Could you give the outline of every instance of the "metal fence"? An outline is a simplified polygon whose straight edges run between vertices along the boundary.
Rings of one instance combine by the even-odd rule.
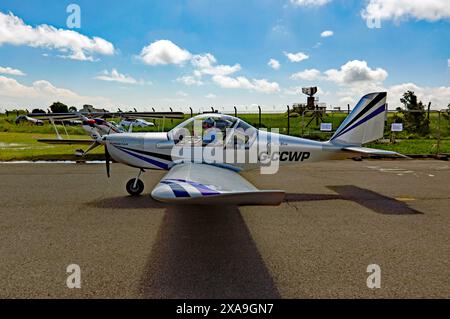
[[[386,114],[384,137],[368,146],[378,147],[374,144],[383,144],[383,148],[401,149],[405,153],[415,154],[419,153],[428,154],[450,154],[450,110],[447,109],[428,111],[389,110]],[[279,129],[280,133],[285,134],[319,140],[328,140],[348,115],[349,111],[323,110],[306,110],[300,115],[296,113],[292,113],[288,105],[285,112],[270,112],[262,111],[260,107],[256,113],[240,112],[235,108],[233,112],[228,112],[224,111],[220,112],[236,116],[259,128],[275,128]],[[419,127],[411,127],[411,123],[406,118],[409,113],[422,113],[423,117],[428,121],[428,125],[425,125],[424,132],[420,132]]]
[[[350,111],[326,110],[307,110],[300,114],[293,112],[291,106],[286,106],[285,112],[278,110],[255,106],[251,107],[216,108],[208,108],[193,110],[191,107],[185,115],[185,119],[201,113],[210,112],[215,112],[232,115],[240,118],[252,125],[258,128],[265,128],[269,130],[276,127],[280,133],[295,136],[319,140],[326,140],[330,138],[347,116]],[[404,143],[409,140],[413,141],[417,144],[421,141],[433,141],[427,153],[450,153],[450,110],[446,109],[438,110],[427,112],[428,111],[388,110],[386,117],[386,122],[384,136],[378,143]],[[419,134],[415,128],[411,129],[410,125],[405,119],[406,114],[417,112],[423,113],[429,121],[429,131],[425,134]],[[154,121],[156,125],[150,130],[159,131],[163,130],[167,131],[183,121],[183,119],[172,119],[164,121],[158,120]],[[403,124],[403,130],[399,131],[393,129],[392,124]],[[17,115],[15,111],[9,113],[10,117]]]
[[[393,144],[401,142],[419,143],[421,141],[433,141],[428,152],[438,154],[442,152],[450,153],[450,110],[446,109],[429,111],[389,110],[386,114],[385,129],[383,138],[377,143],[386,143]],[[285,112],[270,112],[264,111],[259,108],[257,113],[239,112],[235,107],[234,112],[221,112],[239,117],[258,128],[275,128],[279,129],[280,133],[296,136],[319,140],[328,140],[348,115],[349,111],[325,110],[306,110],[300,115],[292,112],[288,105]],[[427,128],[424,129],[425,133],[419,131],[419,127],[412,127],[405,117],[409,113],[422,113],[424,117],[428,122]]]

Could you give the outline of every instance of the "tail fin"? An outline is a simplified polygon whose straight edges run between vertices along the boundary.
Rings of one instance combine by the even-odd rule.
[[[346,145],[360,145],[380,138],[383,136],[385,117],[387,92],[377,92],[368,94],[361,98],[361,99],[353,110],[340,126],[330,140],[331,142]]]

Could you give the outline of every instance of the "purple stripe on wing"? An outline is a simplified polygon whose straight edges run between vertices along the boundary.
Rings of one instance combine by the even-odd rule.
[[[195,182],[182,179],[166,179],[166,181],[181,182],[187,183],[188,184],[194,187],[198,190],[199,190],[201,194],[205,196],[212,195],[217,195],[221,193],[205,185]]]

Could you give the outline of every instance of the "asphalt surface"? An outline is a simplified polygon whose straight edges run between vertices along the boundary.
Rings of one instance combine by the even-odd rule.
[[[148,194],[164,172],[147,172],[143,178],[146,186],[145,195],[137,198],[128,197],[124,187],[127,180],[135,175],[137,171],[118,164],[112,164],[112,177],[108,179],[102,164],[0,164],[0,297],[51,298],[55,297],[94,298],[136,297],[141,298],[313,298],[450,297],[450,163],[442,161],[422,160],[396,160],[392,161],[338,161],[283,168],[277,175],[259,175],[259,171],[244,173],[247,178],[261,189],[284,189],[288,191],[286,201],[278,207],[182,207],[163,205],[151,199]],[[378,264],[381,269],[381,289],[369,289],[366,284],[368,264]],[[78,264],[81,269],[81,289],[68,289],[66,267],[70,264]]]

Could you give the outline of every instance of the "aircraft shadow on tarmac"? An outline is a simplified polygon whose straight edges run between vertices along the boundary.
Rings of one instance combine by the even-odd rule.
[[[237,206],[200,206],[186,205],[180,206],[163,204],[153,200],[150,196],[126,197],[103,198],[86,204],[100,209],[120,208],[129,209],[164,208],[165,212],[156,240],[153,244],[140,282],[139,293],[143,298],[280,298],[277,288],[254,242]]]
[[[423,213],[410,207],[405,203],[396,199],[379,194],[370,190],[351,185],[341,185],[337,186],[326,186],[338,194],[304,194],[288,193],[285,198],[285,202],[319,201],[322,200],[346,200],[355,202],[379,214],[396,215],[400,215],[423,214]]]
[[[147,260],[146,271],[142,276],[140,291],[143,297],[148,298],[280,298],[277,288],[261,256],[237,207],[229,206],[190,206],[184,207],[172,206],[167,208],[157,239]]]
[[[147,259],[145,270],[140,280],[139,293],[143,298],[281,298],[273,279],[264,262],[237,206],[178,206],[162,204],[147,196],[139,197],[125,197],[105,198],[88,204],[100,208],[125,208],[130,209],[160,208],[165,209],[165,214],[155,242]],[[353,201],[379,214],[423,214],[409,207],[404,203],[369,190],[349,185],[327,186],[338,194],[286,194],[285,202],[293,202],[331,200],[346,200]]]

